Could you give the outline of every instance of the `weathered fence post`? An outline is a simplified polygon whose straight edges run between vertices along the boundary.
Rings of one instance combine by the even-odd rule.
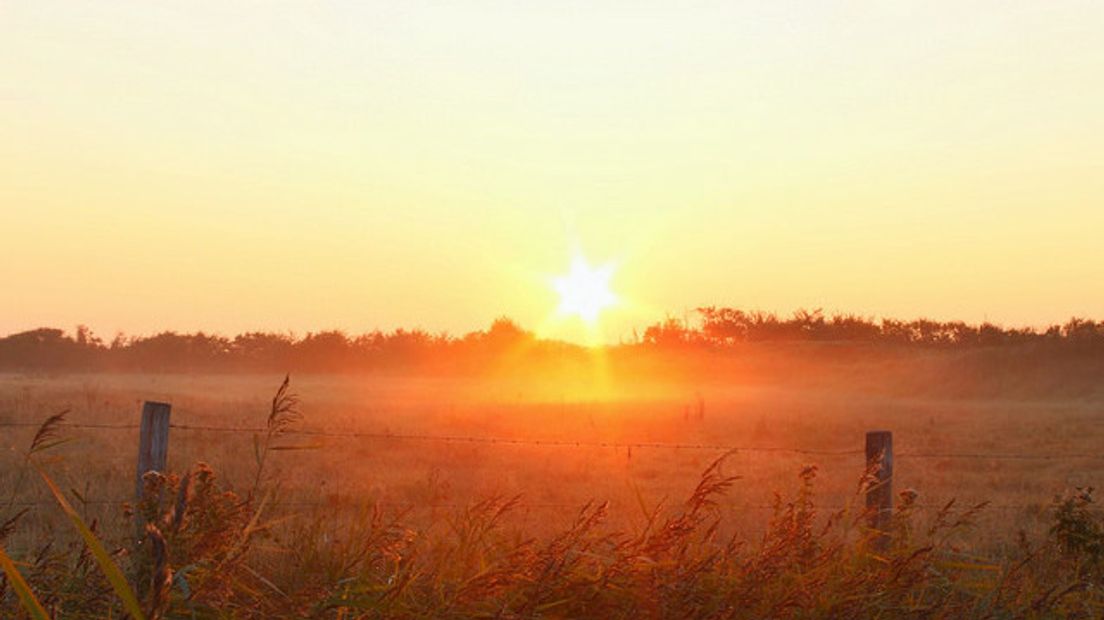
[[[166,469],[171,405],[166,403],[147,401],[143,404],[141,422],[136,473],[136,501],[140,503],[143,499],[144,489],[143,477],[147,472],[152,471],[162,472]]]
[[[866,491],[866,507],[870,517],[870,528],[881,533],[874,540],[877,548],[884,548],[888,543],[888,536],[893,508],[892,480],[893,462],[892,433],[888,431],[871,431],[866,434],[865,450],[867,470],[873,474],[873,479]]]

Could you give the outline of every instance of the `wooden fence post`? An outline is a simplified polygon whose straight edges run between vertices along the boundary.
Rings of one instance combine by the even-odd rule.
[[[875,547],[884,548],[888,543],[888,536],[893,508],[892,478],[893,468],[893,458],[892,435],[891,431],[871,431],[866,434],[865,452],[867,468],[875,477],[866,490],[866,507],[870,517],[870,528],[881,533],[875,539]]]
[[[141,422],[136,474],[136,501],[140,503],[143,499],[143,493],[144,489],[143,478],[147,472],[152,471],[162,472],[166,470],[171,405],[166,403],[147,401],[143,403]]]

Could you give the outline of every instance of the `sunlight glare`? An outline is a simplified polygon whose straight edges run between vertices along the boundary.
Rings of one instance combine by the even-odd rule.
[[[617,298],[610,289],[609,285],[615,268],[611,263],[595,268],[590,267],[583,256],[579,255],[574,258],[569,272],[563,276],[554,279],[553,286],[560,296],[559,314],[577,316],[590,325],[596,322],[601,311],[617,303]]]

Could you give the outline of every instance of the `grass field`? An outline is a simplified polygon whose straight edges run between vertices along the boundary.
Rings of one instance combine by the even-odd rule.
[[[610,502],[602,531],[640,533],[654,520],[682,505],[711,463],[734,447],[719,471],[735,479],[713,509],[723,533],[755,542],[777,522],[776,493],[790,499],[801,491],[800,474],[808,464],[818,468],[807,499],[819,506],[818,524],[839,508],[862,511],[856,496],[865,465],[861,451],[866,430],[892,429],[895,443],[895,489],[917,492],[914,520],[919,528],[947,518],[939,509],[953,498],[959,507],[990,503],[970,520],[975,525],[949,532],[943,542],[957,551],[995,560],[1017,556],[1017,533],[1043,541],[1053,520],[1053,497],[1070,489],[1098,484],[1104,473],[1102,413],[1104,400],[1085,390],[1004,398],[988,389],[939,397],[938,386],[871,389],[870,368],[852,363],[821,372],[633,382],[632,377],[606,377],[603,391],[580,382],[558,396],[530,377],[441,378],[338,376],[292,376],[292,387],[301,400],[298,428],[402,437],[284,436],[279,442],[302,449],[272,452],[265,466],[273,490],[265,514],[278,520],[271,545],[290,542],[301,523],[315,524],[314,536],[341,538],[370,509],[401,518],[408,531],[440,541],[457,535],[455,519],[482,499],[519,497],[498,522],[515,536],[547,541],[572,528],[582,507],[591,500]],[[0,422],[37,422],[64,409],[71,424],[135,424],[143,400],[171,401],[175,425],[262,428],[280,376],[100,375],[0,376]],[[62,435],[75,440],[50,451],[49,473],[104,538],[122,549],[133,532],[120,504],[133,500],[137,429],[67,428]],[[46,540],[76,542],[59,509],[23,461],[35,427],[4,428],[0,488],[7,515],[25,504],[30,510],[9,535],[6,547],[17,555],[30,553]],[[254,433],[176,428],[170,435],[169,470],[184,473],[199,461],[210,465],[225,488],[244,496],[255,478]],[[458,438],[517,440],[521,443],[468,442]],[[1061,457],[1049,459],[993,458],[997,455]],[[683,448],[630,446],[649,443],[678,444]],[[845,452],[849,454],[821,454],[765,449]]]

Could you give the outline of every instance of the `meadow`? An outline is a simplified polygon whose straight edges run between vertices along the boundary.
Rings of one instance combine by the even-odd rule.
[[[909,531],[939,531],[939,552],[953,553],[979,591],[990,591],[1027,547],[1054,543],[1055,498],[1098,483],[1104,471],[1100,417],[1104,403],[1096,383],[1077,376],[1055,377],[1039,363],[1005,361],[995,366],[985,353],[899,351],[880,355],[796,352],[775,347],[673,371],[637,365],[623,371],[614,359],[550,383],[547,376],[504,372],[464,377],[351,374],[292,376],[297,416],[270,447],[260,479],[256,468],[273,394],[284,377],[260,374],[7,374],[0,377],[0,424],[27,423],[4,427],[3,519],[21,514],[5,532],[5,546],[46,590],[56,586],[58,567],[81,557],[79,538],[24,456],[41,420],[67,410],[57,435],[69,441],[35,457],[132,575],[142,574],[141,554],[134,541],[136,427],[142,400],[161,400],[173,405],[167,486],[148,520],[156,523],[186,472],[203,472],[217,481],[211,496],[245,498],[218,509],[206,528],[245,527],[231,516],[245,504],[258,509],[257,480],[265,490],[258,518],[270,523],[239,559],[253,584],[225,585],[218,607],[240,616],[272,614],[282,596],[298,601],[289,615],[349,617],[434,616],[568,617],[591,612],[562,602],[546,610],[530,609],[497,593],[470,608],[423,592],[413,599],[438,602],[421,607],[333,604],[340,571],[331,561],[373,539],[402,563],[403,549],[421,546],[420,558],[443,552],[430,572],[444,590],[483,575],[495,556],[505,570],[533,560],[503,555],[503,545],[553,544],[585,523],[591,545],[616,535],[635,540],[681,514],[704,476],[725,482],[686,526],[691,531],[715,520],[709,539],[763,544],[783,526],[817,528],[817,539],[847,521],[836,552],[863,544],[863,437],[867,430],[892,430],[895,443],[894,487],[906,507]],[[936,617],[978,602],[951,588],[953,606],[932,605],[928,593],[905,590],[907,605],[851,609],[857,617],[897,612]],[[179,570],[152,615],[197,613],[197,603]],[[680,617],[679,608],[635,600],[610,607],[628,616]],[[500,537],[462,552],[478,554],[453,567],[479,519],[491,519]],[[290,571],[289,557],[311,565],[307,591],[288,595],[307,564]],[[81,596],[54,592],[59,617],[79,617],[69,606]],[[1095,597],[1082,608],[1052,607],[1044,595],[1039,614],[1099,610]],[[807,603],[770,612],[772,617],[819,615]],[[740,606],[701,609],[701,616],[741,617]],[[105,599],[79,608],[98,618],[113,605]],[[1077,509],[1091,532],[1094,517],[1086,500]],[[702,553],[704,538],[678,557]],[[156,591],[138,578],[139,592]],[[7,609],[18,609],[8,591]]]

